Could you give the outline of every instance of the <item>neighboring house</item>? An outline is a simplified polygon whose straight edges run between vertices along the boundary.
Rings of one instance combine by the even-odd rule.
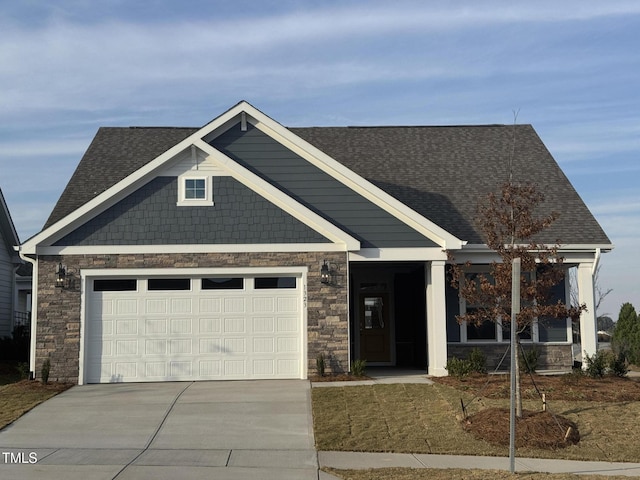
[[[541,211],[560,210],[562,216],[541,240],[552,243],[561,238],[566,265],[577,268],[579,299],[589,307],[581,319],[581,350],[595,354],[597,344],[592,275],[600,254],[613,246],[531,126],[382,127],[286,128],[243,101],[201,128],[100,128],[41,232],[22,245],[22,255],[32,259],[37,307],[31,366],[37,376],[43,359],[51,358],[51,377],[77,383],[264,378],[306,378],[321,354],[331,371],[347,371],[353,359],[366,359],[368,364],[410,366],[425,369],[430,375],[445,375],[447,358],[481,345],[494,363],[507,344],[499,326],[477,329],[456,323],[455,317],[465,306],[447,280],[447,250],[453,251],[457,260],[487,265],[496,258],[486,247],[473,221],[477,202],[506,179],[515,134],[514,179],[536,181],[547,197]],[[531,341],[538,348],[543,367],[571,368],[572,322],[563,320],[535,325]],[[564,299],[569,284],[559,287],[557,294]]]
[[[14,313],[17,303],[16,271],[22,263],[16,249],[20,242],[5,200],[1,190],[0,191],[0,338],[11,336],[14,324]]]

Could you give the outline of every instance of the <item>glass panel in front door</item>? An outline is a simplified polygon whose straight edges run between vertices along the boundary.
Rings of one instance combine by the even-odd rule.
[[[380,329],[385,327],[385,321],[383,313],[383,298],[378,296],[374,297],[370,297],[368,296],[364,298],[364,329]]]

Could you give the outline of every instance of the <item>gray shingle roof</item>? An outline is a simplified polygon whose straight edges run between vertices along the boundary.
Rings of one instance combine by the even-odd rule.
[[[606,235],[530,125],[490,125],[486,126],[418,127],[330,127],[290,128],[291,131],[457,237],[470,243],[482,243],[482,238],[473,222],[479,200],[507,179],[509,159],[515,132],[515,149],[513,167],[515,180],[536,182],[547,198],[540,212],[558,211],[561,217],[545,234],[541,241],[580,244],[611,244]],[[45,229],[197,130],[193,128],[100,128],[47,221]]]

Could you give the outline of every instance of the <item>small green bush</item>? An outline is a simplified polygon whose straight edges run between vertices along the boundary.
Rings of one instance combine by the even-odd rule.
[[[468,360],[470,364],[471,371],[474,373],[487,373],[486,364],[486,357],[484,353],[480,349],[476,347],[471,350],[468,355]]]
[[[534,348],[527,350],[522,350],[520,354],[519,363],[519,368],[521,372],[527,374],[531,373],[535,373],[538,365],[538,359],[539,355],[537,350]]]
[[[41,375],[42,383],[46,385],[47,384],[48,384],[49,377],[51,364],[49,358],[48,358],[44,360],[41,370]]]
[[[446,367],[445,367],[450,375],[457,378],[462,378],[467,376],[472,373],[472,367],[471,362],[467,359],[462,359],[455,357],[451,357],[447,362]]]
[[[629,371],[628,364],[623,354],[611,354],[609,361],[609,374],[620,377],[625,377]]]
[[[361,377],[365,375],[366,365],[366,360],[360,359],[355,359],[351,364],[351,371],[352,375],[357,377]]]
[[[319,376],[324,376],[325,374],[325,360],[323,354],[320,354],[316,359],[316,363],[317,371]]]
[[[602,378],[607,372],[608,366],[610,362],[609,357],[609,353],[602,350],[600,350],[591,356],[585,354],[585,358],[586,364],[585,373],[589,376],[593,378]]]

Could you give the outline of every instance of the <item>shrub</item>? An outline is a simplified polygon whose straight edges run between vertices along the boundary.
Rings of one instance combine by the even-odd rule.
[[[486,364],[486,357],[484,353],[478,348],[474,348],[469,352],[468,359],[470,364],[471,372],[476,373],[487,373]]]
[[[351,367],[351,371],[352,375],[357,377],[361,377],[365,375],[366,365],[366,360],[361,359],[357,359],[352,362]]]
[[[585,353],[585,357],[586,365],[585,373],[589,376],[593,378],[603,378],[607,370],[608,366],[610,362],[609,357],[609,353],[603,350],[598,350],[594,355],[590,356]]]
[[[325,360],[323,354],[320,354],[316,359],[316,363],[317,371],[319,376],[324,376],[325,374]]]
[[[628,365],[625,358],[623,354],[611,354],[610,356],[608,368],[609,368],[609,374],[620,377],[625,377],[629,370]]]
[[[535,373],[538,365],[538,351],[534,348],[529,349],[521,351],[519,361],[520,359],[519,365],[520,371],[527,374],[531,373]]]
[[[49,358],[48,358],[44,360],[41,370],[42,383],[46,385],[48,382],[50,372],[50,368],[51,366]]]
[[[624,303],[621,308],[618,319],[615,326],[611,340],[613,350],[617,354],[623,354],[628,361],[634,364],[640,364],[640,321],[634,307],[631,303]]]
[[[472,372],[471,362],[466,359],[460,359],[456,357],[452,357],[447,361],[446,368],[449,374],[457,378],[461,378],[470,375]]]

